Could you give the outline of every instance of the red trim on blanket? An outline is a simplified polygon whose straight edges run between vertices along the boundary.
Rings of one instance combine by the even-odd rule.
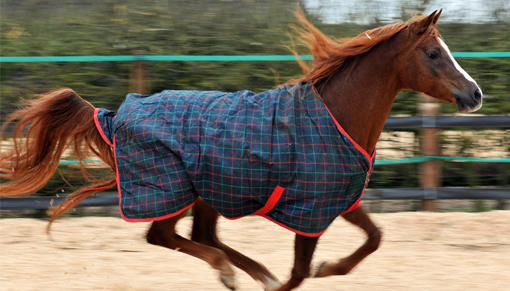
[[[341,213],[341,217],[342,216],[358,208],[363,204],[361,200],[361,196],[364,194],[362,194],[360,197],[350,208],[345,211]]]
[[[222,214],[218,212],[223,218],[230,220],[237,220],[241,218],[249,216],[250,215],[246,215],[237,217],[227,217]]]
[[[123,219],[127,222],[135,223],[138,222],[150,222],[164,220],[178,215],[186,211],[193,206],[196,202],[196,199],[193,203],[178,211],[164,216],[148,218],[132,219],[125,217],[121,208],[121,215]],[[119,192],[120,194],[120,189]]]
[[[366,189],[367,181],[364,183],[366,184],[359,198],[358,199],[351,207],[340,214],[342,216],[360,207],[363,203],[361,200],[361,199],[363,196]],[[367,174],[367,179],[368,181],[370,173],[372,169],[372,167]]]
[[[135,219],[127,218],[123,213],[121,204],[122,202],[122,197],[118,167],[116,166],[116,177],[119,199],[119,205],[121,217],[127,222],[132,222],[130,223],[139,222],[148,222],[164,220],[178,215],[182,213],[190,208],[195,204],[198,199],[198,198],[191,204],[178,211],[175,212],[164,216],[149,218],[145,218]],[[115,162],[117,161],[115,147],[116,143],[115,140],[115,135],[113,141],[114,154]]]
[[[276,186],[275,190],[273,192],[264,206],[252,214],[254,215],[258,215],[262,216],[264,215],[274,208],[277,202],[278,202],[282,195],[285,190],[286,189],[280,186]]]
[[[330,116],[333,120],[339,131],[346,136],[361,153],[369,160],[370,164],[370,168],[372,168],[372,160],[375,153],[375,148],[371,155],[368,154],[366,150],[354,141],[338,122],[324,102],[324,101],[318,92],[317,92],[315,87],[313,87],[313,91],[319,98],[322,101]]]
[[[371,155],[368,154],[366,150],[354,141],[338,122],[324,102],[324,101],[320,95],[317,91],[315,87],[313,87],[313,91],[319,98],[324,104],[330,116],[333,120],[338,130],[348,138],[353,144],[368,160],[370,164],[370,166],[369,170],[367,174],[367,181],[373,166],[373,159],[376,152],[375,148]],[[361,199],[364,193],[366,186],[365,187],[362,193],[358,199],[350,208],[345,211],[341,213],[342,216],[358,208],[362,205]]]
[[[103,139],[109,146],[114,147],[114,146],[109,140],[106,136],[100,124],[98,119],[98,115],[100,108],[96,108],[94,114],[94,120],[96,127],[100,134]]]
[[[258,215],[278,225],[279,226],[291,231],[297,234],[309,237],[318,237],[322,235],[327,229],[319,233],[307,233],[296,230],[289,227],[281,223],[276,221],[269,217],[265,215]],[[250,215],[248,215],[237,217],[231,218],[223,216],[220,212],[220,214],[221,216],[229,220],[236,220],[245,217]]]
[[[307,233],[296,230],[289,227],[281,223],[280,223],[265,215],[261,216],[280,226],[297,234],[308,237],[318,237],[324,234],[327,229],[324,230],[324,231],[317,233]]]
[[[273,192],[264,206],[252,214],[251,215],[256,215],[263,216],[273,209],[276,204],[285,190],[286,189],[280,186],[276,186],[275,190]],[[222,214],[218,212],[220,215],[226,219],[231,220],[236,220],[245,217],[250,215],[247,215],[236,217],[227,217]]]
[[[340,214],[342,216],[360,207],[362,204],[361,198],[362,198],[368,184],[369,177],[372,170],[373,169],[372,160],[370,160],[371,166],[367,174],[367,178],[365,183],[365,187],[362,192],[360,196],[356,202],[348,209]],[[375,149],[374,149],[372,156],[372,158],[376,151]]]

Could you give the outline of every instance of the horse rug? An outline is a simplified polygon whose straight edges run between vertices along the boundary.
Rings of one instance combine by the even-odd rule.
[[[114,148],[121,213],[126,222],[151,221],[169,218],[185,211],[200,197],[226,218],[234,219],[253,214],[262,216],[299,234],[310,236],[320,236],[336,217],[359,206],[376,154],[369,155],[353,141],[332,116],[314,87],[305,83],[284,86],[258,94],[248,91],[229,93],[212,91],[168,90],[152,95],[128,94],[117,112],[97,108],[94,116],[96,125],[104,140]]]

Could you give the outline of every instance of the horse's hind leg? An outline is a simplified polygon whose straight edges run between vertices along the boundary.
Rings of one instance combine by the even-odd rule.
[[[226,255],[223,251],[213,247],[194,242],[182,237],[175,232],[175,224],[187,213],[185,212],[173,217],[165,220],[153,222],[147,234],[147,241],[151,244],[157,245],[176,250],[190,255],[205,261],[211,265],[212,267],[220,272],[220,278],[225,285],[230,289],[235,290],[235,274]]]
[[[192,236],[192,240],[204,244],[220,249],[225,252],[228,257],[233,264],[247,273],[255,280],[264,285],[265,290],[270,291],[278,289],[281,285],[278,279],[263,265],[251,259],[222,243],[217,236],[216,228],[218,217],[218,213],[201,199],[198,199],[194,206],[194,215]]]
[[[367,239],[365,243],[351,255],[342,259],[335,263],[330,263],[326,262],[321,264],[318,269],[314,277],[322,277],[334,275],[344,275],[348,273],[359,263],[370,254],[377,250],[380,244],[382,237],[381,231],[374,224],[362,207],[358,207],[358,208],[342,216],[346,220],[359,227],[366,233]]]

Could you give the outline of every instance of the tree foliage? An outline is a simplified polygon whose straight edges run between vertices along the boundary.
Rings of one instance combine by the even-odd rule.
[[[88,0],[44,1],[26,0],[22,1],[4,0],[1,5],[1,55],[9,56],[131,55],[141,51],[147,54],[166,55],[220,55],[289,54],[291,26],[297,23],[291,12],[296,8],[296,1],[247,0],[243,1],[217,1],[213,0],[183,1],[150,0],[144,1],[122,1],[118,0],[96,1]],[[108,62],[104,63],[3,63],[0,73],[2,114],[11,111],[18,98],[62,87],[71,87],[96,105],[115,109],[129,90],[129,73],[134,64],[127,62]],[[295,62],[152,62],[148,64],[151,93],[167,89],[208,89],[228,91],[247,89],[259,92],[301,75],[302,71]],[[481,114],[507,114],[510,110],[510,58],[493,59],[459,59],[460,64],[480,83],[487,99]],[[452,51],[510,51],[510,23],[501,21],[494,24],[440,23],[439,28]],[[327,34],[339,37],[355,36],[365,30],[382,24],[362,25],[351,23],[329,25],[321,24],[317,15],[309,13],[308,17]],[[391,114],[417,114],[417,96],[411,92],[403,92],[397,101]],[[444,112],[453,113],[454,107],[444,105]],[[427,3],[416,3],[420,7]]]
[[[229,1],[205,0],[195,1],[171,0],[107,0],[103,1],[85,0],[1,0],[0,40],[2,56],[71,56],[94,55],[132,55],[140,52],[157,55],[290,55],[292,26],[297,24],[292,12],[296,7],[296,0],[233,0]],[[87,63],[2,63],[0,73],[0,101],[2,118],[19,105],[19,99],[63,87],[70,87],[96,106],[115,110],[130,90],[129,76],[135,64],[130,62],[91,62]],[[296,62],[151,62],[146,64],[150,82],[150,94],[166,89],[188,89],[234,91],[245,89],[262,92],[303,74]],[[476,23],[461,23],[439,22],[439,30],[453,52],[510,51],[510,22],[504,18],[492,22]],[[510,110],[510,58],[473,59],[457,59],[461,65],[481,86],[486,98],[480,114],[508,114]],[[373,182],[375,186],[417,186],[416,166],[410,165],[401,167],[387,167],[374,174]],[[382,25],[377,18],[371,25],[355,23],[327,24],[321,23],[320,16],[312,12],[307,12],[307,17],[325,33],[340,38],[354,36],[368,29]],[[418,114],[419,97],[414,92],[403,92],[398,96],[391,114]],[[442,106],[441,113],[454,114],[455,107],[447,104]],[[454,174],[467,172],[460,166],[444,172]],[[427,7],[428,1],[417,1],[420,7]],[[497,7],[493,15],[506,15]],[[455,13],[445,10],[442,14]],[[402,19],[409,16],[402,13]]]

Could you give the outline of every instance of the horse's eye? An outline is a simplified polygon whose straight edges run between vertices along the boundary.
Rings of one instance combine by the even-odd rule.
[[[428,55],[431,59],[435,59],[438,58],[439,54],[437,52],[433,51],[434,52],[430,52]]]

